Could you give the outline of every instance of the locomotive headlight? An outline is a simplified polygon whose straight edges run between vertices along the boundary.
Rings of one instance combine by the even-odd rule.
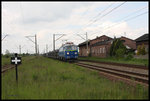
[[[77,52],[74,53],[77,54]]]
[[[67,55],[69,55],[69,52],[67,52]]]

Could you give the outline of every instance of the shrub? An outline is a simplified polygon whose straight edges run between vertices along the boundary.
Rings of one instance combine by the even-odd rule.
[[[145,55],[146,53],[144,44],[142,44],[141,49],[141,55]]]
[[[110,48],[110,53],[109,51],[111,57],[112,56],[118,56],[116,57],[120,56],[119,57],[124,55],[125,54],[127,49],[126,48],[123,43],[124,42],[119,39],[114,39],[112,44]],[[124,53],[121,53],[122,52]]]
[[[121,48],[120,48],[116,50],[116,57],[122,58],[123,56],[124,58],[125,50]]]
[[[141,47],[141,45],[138,46],[137,51],[137,55],[145,55],[146,53],[144,44],[143,43]]]
[[[5,57],[8,58],[11,56],[7,54],[6,53]]]
[[[125,59],[126,60],[130,60],[134,57],[133,56],[132,54],[128,54]]]

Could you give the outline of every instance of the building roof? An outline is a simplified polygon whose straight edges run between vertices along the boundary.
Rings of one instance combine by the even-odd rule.
[[[78,46],[82,46],[86,45],[86,41],[83,42],[78,45]],[[90,42],[90,41],[89,39],[88,42],[88,46]]]
[[[93,46],[104,45],[108,44],[111,40],[107,40],[103,41],[100,41],[94,44],[91,45]]]
[[[97,37],[94,39],[90,41],[92,41],[105,36],[106,37],[111,38],[109,39],[114,39],[110,37],[105,35],[101,35],[103,36]]]
[[[139,37],[140,38],[135,39],[136,42],[143,41],[148,41],[149,39],[149,34],[145,34]]]
[[[123,38],[130,40],[135,42],[136,41],[129,38],[122,36],[121,35],[120,39]]]

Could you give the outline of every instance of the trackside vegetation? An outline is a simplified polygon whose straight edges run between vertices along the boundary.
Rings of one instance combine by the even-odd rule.
[[[100,61],[105,62],[109,62],[120,63],[129,64],[133,64],[140,65],[149,66],[149,60],[147,59],[141,59],[131,58],[129,57],[123,58],[109,57],[105,58],[95,57],[79,57],[79,60],[86,60],[84,59],[89,60]],[[129,58],[131,59],[128,59]]]
[[[85,68],[72,64],[40,56],[35,58],[29,56],[29,57],[24,58],[24,60],[22,60],[22,64],[18,66],[18,85],[16,82],[15,73],[15,69],[8,70],[8,71],[2,74],[1,75],[2,83],[1,88],[2,86],[1,95],[2,99],[148,99],[148,88],[143,87],[142,85],[138,85],[135,87],[127,85],[122,82],[114,82],[107,79],[99,75],[99,72]]]

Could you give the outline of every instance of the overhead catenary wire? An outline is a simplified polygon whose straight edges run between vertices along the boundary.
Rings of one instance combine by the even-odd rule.
[[[140,14],[128,19],[124,20],[124,21],[128,21],[138,17],[143,15],[149,12],[145,12],[141,14]],[[111,28],[124,22],[120,22],[120,23],[112,25],[102,30],[105,30],[106,32],[106,30]],[[99,31],[91,34],[93,34],[93,35],[99,32]]]
[[[128,18],[130,16],[131,16],[136,13],[148,7],[146,6],[143,7],[139,9],[137,9],[133,12],[122,18],[121,20]],[[121,19],[114,21],[116,22],[121,21],[119,20]],[[98,24],[100,25],[104,24],[102,23]]]
[[[109,5],[102,11],[95,16],[91,18],[91,20],[85,25],[84,26],[84,27],[81,28],[77,33],[81,32],[82,29],[85,27],[85,28],[91,24],[90,22],[93,20],[95,21],[95,18],[99,16],[103,13],[115,3],[112,3]],[[92,21],[92,23],[93,23],[93,22]],[[74,33],[74,35],[75,35],[75,34]],[[80,37],[81,37],[81,36],[80,35]]]
[[[99,18],[93,21],[90,25],[91,25],[99,20],[112,12],[116,9],[120,7],[124,4],[126,3],[126,1],[124,2],[110,10],[110,11],[103,15]]]
[[[113,8],[105,14],[101,16],[101,17],[93,21],[90,25],[91,25],[96,22],[98,21],[98,19],[100,19],[111,13],[111,12],[120,7],[124,4],[126,3],[126,1],[117,6]],[[110,4],[104,11],[105,11],[114,4]],[[80,30],[78,33],[81,32]],[[100,12],[99,14],[101,14]],[[102,12],[103,12],[103,11],[102,10]],[[82,30],[82,29],[81,28],[81,30]]]
[[[136,13],[148,7],[146,6],[143,7],[139,9],[137,9],[133,12],[122,18],[121,20],[122,21],[130,16],[131,16]],[[114,21],[116,22],[120,21],[120,20],[121,19]],[[117,24],[115,24],[111,25],[112,26]],[[102,23],[98,25],[104,24]],[[104,29],[106,28],[105,26]],[[121,22],[121,23],[122,23],[123,22]],[[96,33],[97,33],[97,32],[96,31]],[[109,27],[110,27],[110,26],[109,26]]]
[[[93,20],[95,20],[93,19],[99,16],[103,13],[115,3],[111,3],[111,4],[107,6],[104,10],[96,15],[97,16],[92,17],[90,21],[89,20],[87,24],[83,26],[83,28],[87,26],[88,26],[89,23]],[[86,13],[89,11],[90,7],[86,10]],[[83,29],[81,27],[77,33],[81,32],[79,31]],[[75,34],[74,34],[72,35],[77,35]]]
[[[93,20],[95,21],[94,18],[100,16],[101,14],[104,13],[104,11],[106,11],[108,8],[110,8],[114,3],[111,4],[107,6],[103,11],[97,14],[96,16],[92,18],[89,22],[90,24],[87,23],[86,25],[84,25],[86,29],[87,26],[89,26],[90,24],[94,22],[91,22]],[[81,32],[82,29],[84,28],[84,27],[81,28],[80,31],[76,32],[78,33]],[[90,22],[91,22],[91,23]]]

